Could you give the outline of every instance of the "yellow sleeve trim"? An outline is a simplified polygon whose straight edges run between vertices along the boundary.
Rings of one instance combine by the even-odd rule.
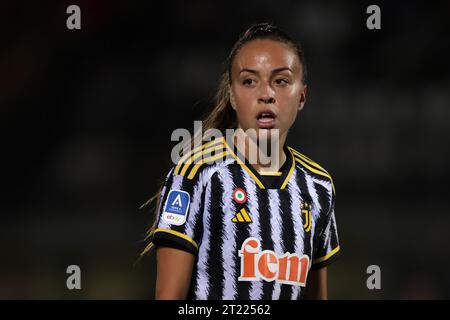
[[[188,236],[184,234],[173,230],[162,228],[157,228],[154,232],[154,233],[161,232],[165,232],[174,235],[183,239],[189,242],[198,250],[199,248],[198,244],[191,238]]]
[[[340,249],[340,246],[337,246],[336,248],[331,251],[331,252],[324,256],[320,258],[313,260],[313,264],[319,263],[327,260],[337,253]]]

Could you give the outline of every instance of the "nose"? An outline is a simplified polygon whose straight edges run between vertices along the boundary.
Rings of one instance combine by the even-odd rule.
[[[276,102],[275,99],[273,91],[270,85],[264,85],[260,93],[260,97],[258,99],[258,103],[269,104],[273,104]]]
[[[272,97],[262,97],[258,99],[259,104],[260,103],[269,104],[273,104],[275,103],[275,99]]]

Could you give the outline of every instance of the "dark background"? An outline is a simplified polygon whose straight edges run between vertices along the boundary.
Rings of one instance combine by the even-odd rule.
[[[150,255],[134,265],[144,245],[142,241],[152,220],[150,208],[139,210],[139,206],[154,192],[170,166],[171,134],[175,128],[193,129],[193,125],[211,106],[225,59],[238,35],[253,22],[271,21],[284,29],[304,45],[309,71],[309,86],[306,104],[290,134],[289,143],[325,167],[333,175],[337,194],[336,211],[343,256],[329,268],[329,292],[332,299],[377,299],[450,298],[449,163],[446,158],[450,135],[449,6],[445,2],[405,1],[401,2],[235,1],[184,1],[176,2],[84,1],[30,2],[0,1],[0,112],[1,144],[0,299],[152,299],[154,290],[154,256]],[[71,291],[66,288],[66,268],[74,263],[82,269],[82,289]],[[81,7],[81,30],[68,30],[66,9],[72,3]],[[381,30],[368,30],[366,9],[372,3],[381,7]],[[366,268],[373,263],[381,268],[381,290],[368,290]]]

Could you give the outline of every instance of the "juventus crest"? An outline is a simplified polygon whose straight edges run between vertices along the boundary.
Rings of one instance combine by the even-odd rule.
[[[302,218],[304,222],[303,227],[305,231],[305,232],[309,232],[311,230],[312,224],[312,207],[311,203],[304,201],[302,201],[301,204],[301,212]]]

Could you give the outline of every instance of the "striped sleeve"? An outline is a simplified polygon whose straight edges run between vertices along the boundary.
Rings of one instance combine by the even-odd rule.
[[[169,173],[164,184],[160,203],[158,209],[158,221],[157,226],[153,234],[152,241],[155,246],[166,246],[185,250],[196,255],[202,238],[202,219],[204,188],[200,174],[194,179],[189,179],[184,176],[176,174],[173,168]]]
[[[324,222],[322,226],[321,230],[318,230],[318,235],[315,242],[315,247],[313,252],[313,256],[312,269],[319,269],[324,267],[330,264],[336,260],[341,254],[338,235],[336,220],[335,215],[335,195],[331,194],[332,199],[330,208],[327,214],[324,218]]]

